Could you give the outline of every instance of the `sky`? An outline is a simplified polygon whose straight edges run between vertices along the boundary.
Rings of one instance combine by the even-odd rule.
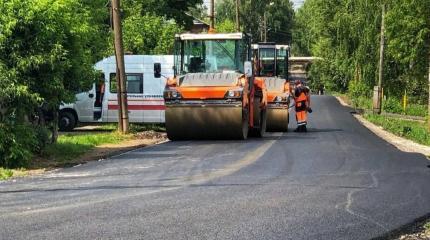
[[[302,6],[304,1],[306,0],[289,0],[293,2],[294,6],[295,10],[296,9]],[[210,2],[210,0],[203,0],[206,6],[209,6]]]
[[[294,5],[295,10],[296,9],[302,6],[304,1],[306,0],[292,0]]]

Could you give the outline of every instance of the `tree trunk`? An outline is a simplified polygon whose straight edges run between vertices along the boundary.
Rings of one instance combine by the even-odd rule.
[[[212,0],[210,2],[210,30],[213,31],[214,31],[215,27],[215,2],[216,1]]]
[[[58,125],[59,115],[58,111],[59,107],[53,110],[52,132],[51,144],[52,143],[56,143],[58,139]]]
[[[428,127],[430,132],[430,49],[429,51],[429,64],[428,62],[429,66],[428,80],[429,82],[429,93],[428,108],[428,117],[429,115],[428,119],[429,117],[428,122]]]
[[[236,31],[240,32],[241,31],[240,28],[240,13],[239,9],[240,5],[240,0],[236,0]]]

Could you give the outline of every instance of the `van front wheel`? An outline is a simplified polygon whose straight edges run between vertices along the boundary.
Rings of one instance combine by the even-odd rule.
[[[77,120],[75,116],[70,112],[61,112],[59,116],[59,121],[58,123],[60,132],[61,131],[71,131],[75,128]]]

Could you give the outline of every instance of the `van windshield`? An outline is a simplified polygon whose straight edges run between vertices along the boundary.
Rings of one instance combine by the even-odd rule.
[[[243,72],[243,66],[247,56],[247,50],[246,46],[242,40],[230,40],[187,40],[178,42],[175,46],[175,66],[179,74],[181,75],[189,73],[212,73],[235,72]]]

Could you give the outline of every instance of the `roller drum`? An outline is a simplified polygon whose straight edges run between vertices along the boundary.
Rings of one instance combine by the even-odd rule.
[[[288,108],[268,108],[267,111],[267,131],[274,132],[286,132],[288,131],[289,119],[289,113]]]
[[[197,106],[171,105],[166,107],[166,127],[167,135],[170,140],[206,139],[246,139],[248,134],[248,119],[246,111],[239,105],[230,106],[228,105],[201,105]]]

